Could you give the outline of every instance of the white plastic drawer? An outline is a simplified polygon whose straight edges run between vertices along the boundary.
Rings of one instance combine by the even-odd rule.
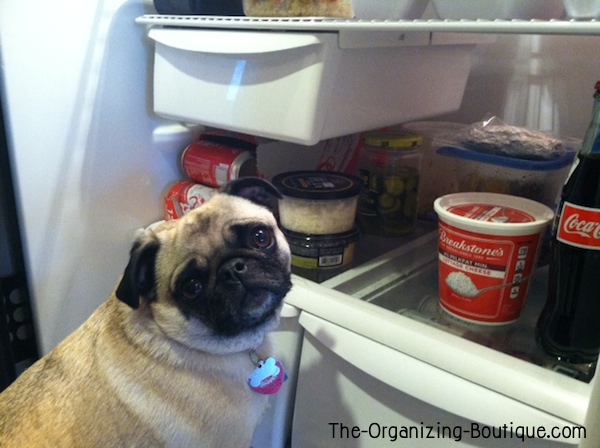
[[[474,44],[431,44],[430,33],[399,34],[395,40],[390,33],[358,34],[251,31],[169,28],[152,28],[148,36],[155,41],[154,108],[159,115],[178,120],[242,132],[269,138],[309,145],[325,139],[426,117],[455,110],[459,108],[470,67],[470,55]]]

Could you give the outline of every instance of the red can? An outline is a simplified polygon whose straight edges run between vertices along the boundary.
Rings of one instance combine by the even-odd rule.
[[[170,220],[177,219],[208,201],[217,193],[218,189],[202,185],[187,181],[183,181],[174,185],[167,194],[165,198],[165,219]]]
[[[201,140],[188,146],[184,151],[181,158],[183,170],[193,181],[213,187],[219,187],[232,180],[242,177],[253,176],[257,176],[257,164],[255,154],[253,151],[238,148],[217,142],[205,140]]]

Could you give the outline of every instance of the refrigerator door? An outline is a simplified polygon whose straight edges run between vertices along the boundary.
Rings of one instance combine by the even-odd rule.
[[[374,447],[402,440],[402,446],[442,446],[513,447],[523,441],[530,447],[560,447],[578,443],[581,432],[573,424],[418,360],[391,348],[307,313],[303,312],[299,320],[305,330],[294,420],[292,447]]]
[[[293,410],[299,366],[303,329],[299,323],[300,310],[284,302],[279,328],[272,334],[273,348],[273,354],[283,365],[288,378],[283,387],[277,394],[270,397],[269,405],[254,435],[252,442],[252,448],[285,448],[291,435]]]
[[[424,294],[435,285],[435,262],[437,231],[419,238],[379,258],[364,264],[324,283],[318,284],[296,277],[293,282],[298,293],[288,298],[291,304],[331,325],[320,324],[319,329],[309,328],[308,318],[302,315],[301,323],[307,331],[321,339],[336,358],[342,358],[360,372],[442,410],[466,419],[493,425],[504,424],[547,426],[554,418],[575,426],[583,425],[591,391],[591,384],[517,356],[516,352],[504,352],[491,344],[487,345],[480,340],[478,332],[470,332],[469,337],[452,327],[445,327],[434,321],[421,318],[415,310]],[[417,374],[401,373],[393,383],[394,371],[388,371],[393,362]],[[511,331],[508,326],[503,329],[491,330],[490,342],[502,339],[494,331]],[[380,352],[365,366],[355,367],[359,360]],[[299,385],[297,409],[301,409],[304,392]],[[482,407],[475,405],[466,397],[477,397]],[[303,358],[300,375],[302,379],[307,369]],[[569,443],[577,443],[577,437],[568,434]],[[352,341],[346,351],[342,350],[347,341]],[[514,331],[520,341],[521,332]]]

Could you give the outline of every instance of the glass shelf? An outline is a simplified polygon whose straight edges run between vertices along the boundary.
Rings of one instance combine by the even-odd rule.
[[[223,16],[188,16],[149,14],[137,18],[136,23],[145,25],[173,26],[195,28],[248,29],[305,31],[324,31],[333,32],[364,31],[417,32],[468,33],[497,34],[541,34],[564,35],[600,35],[600,21],[596,20],[577,21],[573,20],[459,20],[376,20],[342,19],[315,17],[267,17]]]
[[[490,326],[469,322],[458,318],[446,312],[439,305],[438,287],[437,231],[412,236],[412,241],[389,253],[322,283],[323,284],[362,300],[487,347],[588,383],[594,375],[596,364],[583,364],[579,365],[564,363],[546,355],[535,343],[535,326],[546,299],[548,267],[541,267],[537,269],[531,280],[529,291],[521,316],[518,321],[510,324]]]

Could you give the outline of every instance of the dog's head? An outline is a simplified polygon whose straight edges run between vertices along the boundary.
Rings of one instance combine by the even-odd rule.
[[[149,314],[162,333],[186,346],[214,353],[226,353],[257,347],[268,332],[276,328],[284,297],[291,288],[289,247],[268,205],[273,203],[273,196],[279,197],[278,191],[269,183],[256,178],[244,178],[230,183],[208,202],[179,219],[167,222],[153,231],[147,231],[138,238],[131,251],[131,257],[116,291],[117,298],[140,312]]]

